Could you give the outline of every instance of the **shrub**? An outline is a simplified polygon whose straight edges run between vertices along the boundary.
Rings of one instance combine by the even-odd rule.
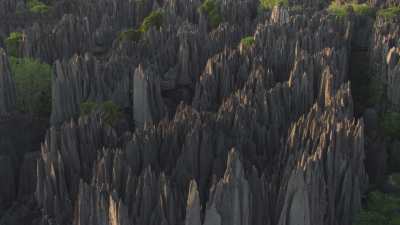
[[[288,0],[260,0],[260,4],[262,9],[269,10],[273,8],[273,7],[278,5],[282,6],[286,6],[287,7],[289,5]]]
[[[386,217],[391,217],[396,210],[400,205],[400,199],[388,194],[381,193],[381,192],[376,191],[371,193],[368,196],[368,210],[374,211],[379,213],[385,216]]]
[[[348,12],[347,9],[348,5],[340,5],[334,1],[329,5],[328,10],[329,13],[337,16],[338,17],[343,17],[347,16]]]
[[[352,3],[351,5],[356,15],[362,15],[374,17],[375,15],[375,11],[372,7],[365,3],[361,4]]]
[[[153,26],[159,29],[161,27],[163,19],[163,15],[161,11],[159,10],[151,12],[145,19],[144,17],[144,19],[140,27],[139,26],[139,31],[143,33],[146,32]]]
[[[378,10],[377,14],[379,15],[377,16],[381,16],[387,19],[390,19],[399,15],[400,15],[400,6],[393,6],[395,7],[391,7],[383,9]]]
[[[386,220],[386,218],[381,214],[377,212],[372,211],[362,210],[356,219],[355,225],[384,225]]]
[[[122,115],[120,108],[111,101],[107,101],[102,103],[101,107],[105,114],[104,115],[104,121],[109,124],[111,125],[115,123]]]
[[[36,0],[29,0],[27,5],[30,12],[38,14],[44,14],[48,12],[49,11],[49,7],[44,3],[40,1]]]
[[[356,217],[355,225],[398,225],[400,220],[399,214],[396,211],[400,205],[400,199],[397,197],[388,194],[384,194],[380,192],[371,192],[368,196],[367,208],[362,210],[360,214]]]
[[[216,0],[205,0],[200,7],[200,10],[206,14],[207,14],[210,25],[214,28],[218,27],[218,25],[222,22],[222,18],[220,14],[218,2],[217,4]]]
[[[27,58],[19,58],[11,57],[10,60],[12,73],[16,84],[17,102],[17,109],[22,112],[30,113],[37,116],[48,116],[51,111],[51,66],[47,64],[39,62],[38,60]]]
[[[242,43],[245,47],[249,47],[252,46],[255,42],[255,40],[253,36],[249,36],[241,39],[241,45]]]
[[[49,7],[48,6],[43,4],[44,5],[38,5],[30,9],[31,12],[38,14],[44,14],[48,12],[49,11]]]
[[[394,112],[389,112],[385,113],[382,119],[382,127],[384,131],[385,135],[395,138],[400,138],[400,113]]]
[[[152,12],[145,18],[144,19],[142,23],[139,27],[138,29],[130,29],[123,31],[120,32],[117,37],[118,41],[124,41],[129,40],[137,42],[138,41],[142,38],[143,33],[147,32],[150,28],[150,27],[154,26],[159,29],[162,25],[162,23],[163,15],[161,11],[157,10]]]
[[[133,29],[129,29],[125,31],[121,31],[118,35],[118,40],[120,41],[124,40],[139,41],[141,39],[142,33],[138,30]]]
[[[349,3],[341,5],[335,2],[333,2],[329,5],[328,10],[328,12],[339,17],[344,17],[348,15],[348,8],[352,8],[355,14],[358,15],[362,15],[374,17],[375,13],[375,11],[372,7],[365,3],[361,4],[355,3]]]
[[[20,45],[23,39],[23,34],[20,32],[12,32],[8,38],[6,38],[5,43],[8,53],[10,56],[17,57],[19,51]]]
[[[97,103],[90,101],[85,101],[87,102],[82,102],[80,105],[80,114],[83,115],[87,115],[94,111],[98,106]]]
[[[98,103],[90,101],[85,101],[87,102],[82,102],[80,105],[80,109],[81,115],[87,115],[95,111],[99,111],[102,113],[102,117],[105,123],[111,125],[113,125],[122,115],[122,113],[119,107],[111,101],[107,101],[100,103]]]

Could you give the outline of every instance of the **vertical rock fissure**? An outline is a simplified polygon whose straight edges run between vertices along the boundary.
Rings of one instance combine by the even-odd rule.
[[[352,37],[348,72],[351,83],[351,88],[354,104],[354,113],[357,118],[361,117],[365,109],[369,106],[370,102],[368,101],[370,93],[369,92],[369,85],[371,81],[370,53],[370,42],[372,34],[373,23],[373,19],[367,16],[359,16],[355,18],[354,33]]]

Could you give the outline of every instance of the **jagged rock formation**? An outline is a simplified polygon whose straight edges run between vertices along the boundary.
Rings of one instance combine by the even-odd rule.
[[[88,101],[99,102],[111,100],[123,108],[128,107],[130,98],[129,96],[130,80],[130,67],[124,66],[123,59],[116,58],[106,62],[99,61],[89,54],[84,56],[74,56],[70,61],[56,61],[54,67],[54,74],[52,84],[53,99],[51,121],[53,124],[60,123],[73,117],[78,115],[80,111],[80,103]]]
[[[352,110],[350,90],[348,85],[337,91],[334,85],[336,77],[327,70],[321,76],[321,85],[313,90],[313,74],[293,72],[289,81],[278,85],[269,91],[263,80],[264,76],[255,73],[236,94],[231,95],[223,103],[215,116],[204,113],[199,113],[187,107],[180,107],[172,122],[162,121],[158,126],[145,126],[142,131],[137,131],[122,149],[108,149],[100,150],[102,146],[117,147],[114,137],[92,129],[103,126],[95,119],[81,122],[82,129],[67,122],[58,134],[52,131],[42,150],[42,158],[39,162],[38,185],[36,191],[36,199],[44,207],[46,215],[62,224],[70,221],[76,224],[90,223],[125,224],[129,223],[154,224],[174,224],[185,220],[184,211],[190,212],[186,220],[201,220],[205,224],[229,224],[233,214],[240,217],[240,224],[250,224],[255,217],[261,225],[268,221],[249,206],[269,204],[269,208],[285,208],[287,204],[284,199],[263,203],[253,199],[251,190],[264,189],[266,196],[272,194],[272,190],[280,190],[287,181],[289,186],[283,190],[293,188],[287,180],[291,176],[285,176],[281,182],[270,180],[275,185],[265,190],[264,184],[276,174],[282,174],[297,163],[291,164],[301,159],[291,158],[302,153],[291,154],[289,149],[299,147],[301,141],[291,147],[281,148],[280,139],[286,135],[291,123],[309,110],[314,100],[318,100],[309,115],[316,115],[312,112],[320,107],[338,109],[331,114],[342,114],[350,122],[341,122],[341,119],[333,120],[321,113],[309,120],[320,118],[330,129],[326,136],[337,126],[347,132],[347,126],[355,126],[354,134],[348,134],[350,152],[359,151],[353,155],[342,155],[344,161],[356,167],[342,174],[349,174],[361,180],[356,184],[341,183],[332,187],[334,192],[348,188],[354,188],[346,198],[360,199],[364,178],[362,163],[363,140],[362,125],[350,121]],[[338,220],[348,223],[353,213],[340,211],[336,215]],[[245,169],[249,167],[256,171],[252,176],[253,184],[245,178]],[[270,211],[268,215],[277,223],[284,213]],[[345,202],[339,204],[340,199],[336,199],[326,208],[349,206]],[[228,146],[236,146],[240,149],[250,149],[253,151],[227,151]],[[346,143],[342,136],[338,136],[339,140],[328,140],[324,143]],[[193,198],[185,209],[182,199],[186,199],[187,193]],[[207,207],[204,216],[195,210],[202,206]],[[213,175],[217,177],[223,176],[219,182],[212,182],[209,177]],[[94,141],[79,143],[84,140],[101,140],[95,137],[103,137],[104,143]],[[86,146],[90,151],[82,155],[80,146]],[[328,154],[330,147],[323,149],[316,147],[323,154]],[[243,154],[244,168],[238,159],[238,154]],[[262,173],[266,180],[261,183],[257,174]],[[351,208],[355,210],[359,207],[354,199]],[[200,185],[193,184],[188,192],[192,178]],[[232,131],[249,132],[250,136]],[[280,152],[285,149],[287,153],[282,156]],[[223,165],[228,157],[226,170]],[[227,208],[231,201],[238,201]],[[243,206],[238,213],[237,205]],[[311,128],[298,129],[304,132]],[[310,140],[319,140],[311,135]],[[357,155],[357,160],[348,157]],[[323,131],[314,133],[322,136]],[[289,135],[287,141],[294,139]],[[139,67],[137,73],[144,70]],[[314,93],[319,93],[314,99]],[[149,215],[144,212],[154,212]],[[332,94],[338,92],[337,97]],[[320,224],[328,222],[324,220]]]
[[[186,206],[186,208],[185,225],[201,225],[201,205],[199,193],[197,184],[195,180],[191,180],[189,190]]]
[[[389,21],[382,17],[378,17],[378,18],[374,25],[374,33],[372,41],[371,54],[371,62],[373,62],[373,70],[376,80],[383,90],[384,94],[383,99],[388,102],[388,107],[396,111],[398,110],[398,97],[395,91],[397,83],[398,71],[398,56],[397,49],[400,45],[399,41],[400,33],[400,27],[398,21],[396,17]]]
[[[241,224],[246,225],[250,224],[250,207],[252,198],[248,182],[244,177],[244,171],[237,152],[233,149],[229,152],[227,166],[224,176],[218,183],[211,187],[210,196],[205,214],[204,225],[221,224],[221,225],[230,224],[236,225]]]
[[[13,12],[15,12],[16,6],[17,1],[13,0],[5,0],[7,1],[2,1],[0,4],[0,16],[2,17],[6,15],[11,14]]]
[[[35,225],[270,225],[351,225],[354,217],[361,207],[361,196],[368,186],[366,170],[373,179],[385,173],[380,164],[386,156],[374,150],[380,143],[378,119],[378,114],[388,109],[398,112],[400,103],[399,82],[400,60],[398,18],[388,20],[378,17],[372,29],[372,20],[367,21],[373,32],[372,38],[363,37],[365,30],[355,28],[364,20],[353,12],[342,18],[336,17],[321,9],[329,3],[324,1],[289,1],[289,7],[277,6],[270,10],[259,11],[259,0],[217,0],[211,14],[199,9],[204,1],[166,0],[133,1],[129,0],[55,0],[49,12],[19,26],[9,25],[4,29],[0,24],[0,35],[10,33],[9,27],[23,32],[22,56],[35,58],[53,65],[52,84],[52,109],[49,128],[39,149],[36,145],[23,152],[10,134],[0,136],[0,180],[12,180],[0,188],[0,224],[11,225],[22,223],[16,215],[20,214]],[[374,75],[385,83],[385,100],[382,105],[360,113],[364,118],[355,118],[349,70],[352,54],[359,39],[368,50]],[[0,134],[6,134],[11,124],[19,118],[15,111],[15,89],[5,52],[0,49],[0,116],[9,115],[4,126],[0,117]],[[108,123],[100,109],[83,115],[82,103],[101,102],[112,101],[120,110],[113,115],[123,117],[119,124]],[[10,11],[0,10],[0,18],[7,13],[12,15],[18,1],[0,2]],[[161,13],[162,21],[156,25],[148,15],[155,10]],[[211,27],[211,19],[220,23]]]
[[[0,48],[0,116],[2,116],[6,115],[14,110],[15,110],[16,96],[15,90],[15,86],[11,73],[9,62],[6,54],[4,50]]]
[[[373,95],[373,103],[364,113],[366,120],[370,126],[366,131],[366,165],[367,171],[370,177],[371,183],[381,185],[385,183],[386,175],[391,168],[392,159],[397,158],[398,152],[393,150],[392,146],[396,146],[397,138],[387,137],[387,132],[382,125],[387,112],[399,113],[399,105],[398,79],[399,75],[399,55],[398,50],[400,46],[399,38],[400,34],[399,17],[395,16],[391,18],[386,18],[382,16],[378,16],[373,27],[373,32],[370,50],[370,68],[372,77],[371,82],[371,87],[369,90]],[[383,7],[391,2],[379,1],[374,2]],[[396,126],[394,123],[390,125]]]
[[[308,114],[294,123],[289,131],[288,141],[286,147],[289,157],[289,163],[285,170],[289,176],[284,197],[285,201],[280,218],[279,224],[334,224],[338,221],[342,224],[350,224],[352,220],[351,215],[351,210],[357,210],[361,208],[361,193],[367,182],[363,166],[364,154],[364,145],[363,122],[352,119],[352,101],[349,97],[350,87],[346,85],[336,93],[336,97],[331,97],[329,102],[325,103],[325,110],[316,104]],[[348,197],[345,193],[351,193]]]
[[[162,117],[165,111],[164,106],[161,95],[160,82],[155,74],[149,69],[145,70],[142,65],[139,65],[134,74],[133,79],[133,115],[135,123],[138,127],[142,127],[147,122],[151,123],[159,121]]]
[[[398,88],[400,84],[400,48],[396,48],[394,47],[392,48],[391,48],[387,56],[388,75],[387,92],[388,99],[390,103],[392,111],[400,111],[400,91]]]
[[[95,118],[81,118],[77,124],[72,121],[67,123],[59,130],[55,128],[50,130],[42,147],[41,152],[41,158],[38,162],[37,167],[37,184],[35,194],[37,202],[43,209],[46,214],[54,218],[57,223],[63,224],[70,219],[69,216],[72,211],[74,203],[72,197],[78,193],[80,179],[91,180],[90,175],[92,171],[94,161],[97,157],[97,151],[103,147],[116,145],[116,140],[114,132],[96,123],[99,120]]]
[[[57,59],[67,59],[78,53],[84,53],[92,48],[93,38],[93,34],[89,27],[89,21],[85,18],[77,18],[70,14],[66,14],[51,30],[48,26],[35,23],[31,28],[26,30],[25,33],[26,37],[22,43],[23,53],[24,57],[35,57],[47,62],[52,62]]]
[[[271,23],[275,23],[281,25],[290,21],[289,14],[288,10],[287,9],[283,7],[275,6],[272,11],[270,21],[271,19]]]

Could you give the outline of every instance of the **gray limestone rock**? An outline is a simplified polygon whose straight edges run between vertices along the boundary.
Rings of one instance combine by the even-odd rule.
[[[8,58],[4,50],[0,48],[0,116],[3,116],[8,114],[14,111],[15,109],[16,95],[15,88],[15,84],[11,74],[11,71],[9,63]]]
[[[80,104],[84,102],[102,102],[110,100],[122,109],[129,107],[130,69],[129,67],[124,66],[122,61],[119,58],[111,59],[105,63],[88,54],[84,56],[74,56],[70,61],[56,61],[53,69],[52,90],[52,107],[51,124],[59,124],[67,120],[80,114]]]
[[[246,225],[250,224],[250,216],[251,214],[250,207],[252,199],[252,195],[250,191],[248,182],[245,177],[243,168],[239,158],[239,154],[234,148],[229,152],[226,171],[223,178],[210,189],[210,197],[207,203],[207,208],[206,208],[204,225],[225,225],[229,224],[236,225]]]
[[[24,199],[28,198],[34,194],[36,186],[36,175],[37,161],[40,157],[40,153],[38,152],[32,152],[30,153],[26,153],[23,160],[22,165],[19,172],[18,191],[18,198],[20,199]]]
[[[395,48],[393,47],[389,52],[387,56],[388,74],[387,93],[387,97],[390,103],[391,104],[390,109],[394,111],[399,111],[400,109],[400,91],[398,87],[399,87],[400,83],[400,46],[399,48]]]
[[[290,155],[285,174],[286,187],[281,189],[285,194],[282,211],[280,217],[279,224],[339,224],[351,224],[353,215],[361,208],[361,192],[366,189],[367,179],[363,163],[365,155],[364,150],[364,128],[362,120],[357,121],[352,118],[352,111],[347,108],[352,107],[346,99],[350,98],[348,85],[344,85],[335,95],[331,95],[331,103],[322,108],[315,105],[308,114],[300,118],[289,130],[286,148]]]
[[[271,14],[271,18],[270,19],[271,23],[273,23],[281,25],[285,23],[288,23],[290,18],[289,17],[289,13],[287,9],[283,7],[275,6],[274,6]]]
[[[159,121],[164,116],[165,110],[163,102],[161,95],[160,82],[158,77],[149,67],[148,69],[141,65],[136,68],[133,78],[133,116],[135,123],[136,127],[143,127],[147,123],[151,123]]]
[[[189,192],[186,205],[186,210],[185,225],[201,225],[201,205],[200,198],[196,181],[192,180],[190,183]]]
[[[0,209],[3,210],[7,209],[13,202],[14,199],[16,195],[16,188],[17,186],[15,181],[15,177],[13,165],[10,157],[6,156],[0,156],[0,178],[3,182],[0,188]]]
[[[55,2],[53,15],[20,26],[6,25],[24,31],[26,37],[23,42],[24,55],[53,63],[51,126],[46,136],[36,163],[35,153],[26,155],[21,167],[19,181],[1,187],[0,199],[10,205],[13,199],[1,197],[16,195],[13,191],[18,186],[18,196],[30,195],[35,184],[34,201],[39,209],[34,225],[201,225],[350,225],[354,215],[360,208],[361,193],[365,190],[364,147],[372,139],[364,139],[364,121],[353,119],[353,101],[348,80],[349,59],[354,29],[354,15],[339,19],[317,9],[328,2],[313,1],[289,1],[289,8],[279,7],[257,14],[258,0],[217,0],[218,9],[223,21],[217,28],[208,29],[205,15],[197,10],[203,2],[198,0],[135,1],[127,0],[77,0]],[[394,47],[398,25],[378,19],[374,28],[371,51],[378,73],[388,85],[386,93],[393,103],[397,102],[398,51]],[[103,102],[109,100],[118,105],[135,123],[135,130],[127,126],[119,132],[104,124],[98,111],[79,118],[81,102]],[[15,98],[5,55],[0,61],[0,114],[11,112]],[[153,10],[162,10],[163,20],[160,28],[152,27],[141,34],[140,40],[120,40],[118,32],[139,27],[145,17]],[[7,156],[0,156],[3,168],[3,177],[16,176]],[[249,46],[240,45],[242,37],[253,36],[255,41]],[[307,9],[300,13],[291,8],[299,5]],[[0,33],[10,33],[0,25]],[[368,118],[367,127],[373,126],[372,119]],[[380,172],[384,166],[377,164]]]

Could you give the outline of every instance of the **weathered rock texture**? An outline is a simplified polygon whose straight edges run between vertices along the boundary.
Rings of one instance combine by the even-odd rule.
[[[52,87],[53,96],[51,122],[54,124],[60,123],[73,117],[79,115],[81,103],[89,101],[96,102],[101,102],[111,100],[122,108],[126,108],[129,104],[130,72],[130,66],[124,66],[122,59],[116,58],[106,62],[102,62],[90,55],[83,56],[74,56],[70,61],[56,61],[54,65]]]
[[[349,85],[345,86],[337,92],[336,97],[330,97],[329,101],[325,103],[324,109],[319,105],[314,105],[310,112],[294,123],[290,129],[286,149],[289,159],[285,172],[289,178],[286,182],[284,203],[278,224],[333,224],[337,223],[344,224],[350,224],[352,220],[351,215],[361,208],[361,193],[367,182],[363,165],[364,155],[364,133],[362,120],[357,121],[352,118],[352,101],[349,95]]]
[[[390,103],[390,106],[392,110],[396,111],[400,111],[400,91],[398,87],[399,87],[400,83],[400,48],[392,47],[387,55],[387,61],[386,61],[388,69],[387,91],[387,97]]]
[[[8,58],[4,50],[0,48],[0,117],[8,114],[14,110],[15,110],[16,95],[15,90],[15,85],[14,81],[12,77],[9,63]]]
[[[398,48],[400,48],[400,44],[399,40],[400,34],[399,18],[395,17],[389,20],[379,16],[374,25],[374,31],[371,50],[371,62],[373,74],[378,86],[380,93],[378,93],[381,97],[381,103],[387,103],[384,107],[390,110],[399,111],[399,94],[397,91],[399,72],[399,68],[398,64],[399,60],[399,55]]]
[[[371,38],[363,38],[364,30],[355,28],[362,18],[353,13],[343,18],[336,17],[321,9],[329,3],[324,1],[289,1],[289,6],[303,7],[304,11],[276,5],[272,10],[259,11],[259,0],[216,0],[216,10],[221,19],[219,26],[211,26],[212,16],[198,9],[203,2],[199,0],[132,1],[128,0],[57,0],[52,2],[51,12],[18,26],[0,27],[0,35],[9,33],[9,27],[25,32],[21,47],[23,56],[36,58],[53,65],[52,84],[52,109],[49,128],[40,145],[21,152],[6,130],[17,117],[13,113],[16,96],[5,51],[0,50],[0,116],[11,115],[6,127],[0,118],[0,180],[11,180],[0,188],[0,212],[0,224],[12,225],[30,222],[35,225],[317,225],[351,225],[354,217],[361,207],[361,196],[369,184],[363,161],[370,162],[371,154],[366,156],[365,149],[374,149],[369,134],[378,133],[377,110],[365,112],[366,127],[363,118],[354,118],[353,100],[349,80],[350,59],[356,40],[361,40],[372,60],[371,67],[385,84],[383,108],[398,111],[400,103],[399,51],[397,19],[385,20],[379,17],[373,25],[370,19],[368,25],[373,31]],[[124,117],[117,123],[108,123],[100,109],[83,116],[81,106],[85,102],[100,103],[111,100],[119,109],[117,116]],[[132,36],[121,31],[138,29],[148,15],[155,10],[162,12],[162,23]],[[384,170],[367,166],[368,175],[381,174]],[[14,8],[16,1],[2,4]]]

